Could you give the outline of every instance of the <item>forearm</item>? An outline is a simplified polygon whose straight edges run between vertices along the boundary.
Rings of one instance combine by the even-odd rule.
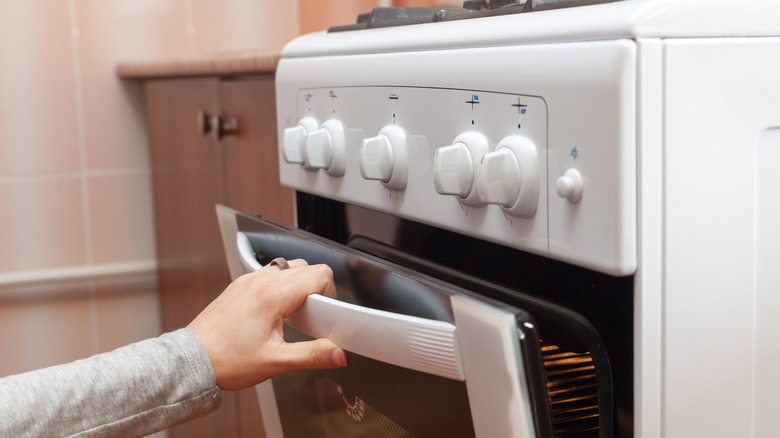
[[[0,436],[26,437],[61,436],[97,437],[101,436],[122,437],[142,436],[203,415],[216,409],[222,401],[208,357],[199,340],[191,330],[183,329],[157,338],[139,342],[117,350],[72,363],[0,379]]]

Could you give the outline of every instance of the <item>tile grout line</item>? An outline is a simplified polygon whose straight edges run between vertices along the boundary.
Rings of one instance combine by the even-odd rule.
[[[156,260],[151,259],[126,262],[115,262],[86,265],[77,265],[53,268],[35,269],[5,273],[0,273],[0,298],[4,293],[3,288],[19,286],[47,284],[85,280],[94,280],[110,278],[119,278],[142,275],[150,275],[156,273],[157,265]]]
[[[82,209],[85,251],[86,265],[92,265],[94,261],[92,242],[89,193],[88,186],[84,111],[83,110],[83,93],[79,45],[80,32],[76,10],[75,0],[69,0],[69,7],[71,27],[71,41],[76,110],[77,129],[79,152],[79,160],[80,164],[79,171],[82,199]],[[99,339],[97,315],[96,290],[95,280],[89,280],[88,285],[92,350],[94,355],[99,352]]]
[[[80,171],[53,173],[47,173],[23,175],[0,176],[0,184],[6,184],[27,183],[45,181],[53,181],[82,178],[82,176],[91,177],[118,176],[131,175],[141,175],[150,174],[151,170],[147,167],[143,166],[135,166],[133,167],[103,168],[87,169]]]

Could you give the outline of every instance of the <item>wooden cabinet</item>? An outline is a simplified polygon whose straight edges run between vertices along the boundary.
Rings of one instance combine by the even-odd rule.
[[[144,81],[147,126],[150,143],[162,324],[165,331],[184,327],[227,286],[229,277],[215,212],[215,203],[221,203],[242,211],[259,213],[288,224],[293,225],[293,192],[279,185],[274,83],[271,74],[231,80],[217,77],[153,79]],[[169,430],[170,437],[263,437],[262,427],[254,389],[237,392],[223,392],[222,406],[215,412],[203,418]],[[198,113],[203,112],[237,120],[237,130],[218,139],[210,133],[202,134],[197,123]]]

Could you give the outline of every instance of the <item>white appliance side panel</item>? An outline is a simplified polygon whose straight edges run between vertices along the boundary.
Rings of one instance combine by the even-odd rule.
[[[767,273],[769,257],[775,257],[780,243],[777,232],[767,232],[778,224],[766,222],[779,216],[778,188],[766,185],[778,182],[774,164],[762,162],[777,156],[774,140],[767,130],[780,127],[780,57],[780,39],[772,38],[667,40],[665,52],[664,236],[663,287],[664,312],[663,407],[663,437],[674,438],[696,436],[719,437],[776,436],[778,428],[777,401],[780,375],[775,360],[780,343],[775,314],[769,309],[778,304],[778,274]]]
[[[343,120],[346,132],[346,169],[343,177],[328,176],[324,171],[310,172],[298,164],[287,163],[280,152],[281,183],[300,190],[364,205],[488,240],[616,275],[631,275],[636,269],[635,198],[635,42],[628,40],[535,46],[519,46],[392,54],[282,59],[276,75],[278,133],[282,149],[285,128],[294,127],[304,116],[313,115],[321,126],[327,119]],[[435,151],[466,131],[477,131],[488,137],[491,152],[502,138],[512,134],[531,135],[540,153],[540,190],[536,215],[530,219],[507,216],[496,204],[481,208],[464,208],[455,197],[438,195],[434,190],[431,165]],[[376,135],[381,126],[392,124],[408,128],[411,136],[409,182],[404,191],[389,190],[377,182],[361,179],[356,156],[363,138]],[[576,205],[556,194],[556,181],[573,167],[583,176],[583,196]],[[447,92],[451,95],[449,106],[437,108],[421,104],[403,108],[404,102],[426,102],[425,93],[438,95]],[[366,88],[357,106],[340,107],[339,93],[351,93],[358,87]],[[333,90],[332,105],[308,105],[304,97],[324,92],[328,96]],[[472,117],[462,113],[474,93],[494,98],[474,106]],[[523,114],[510,105],[519,99],[544,104]],[[496,120],[515,113],[516,121],[500,124]],[[546,118],[533,121],[528,117],[546,110]],[[397,93],[399,100],[389,100],[387,92]]]
[[[778,369],[780,362],[780,284],[780,194],[780,173],[777,165],[780,161],[780,124],[762,133],[756,146],[756,232],[755,327],[755,374],[753,379],[754,395],[754,437],[770,437],[780,432],[780,379]],[[776,103],[779,97],[775,93]]]
[[[638,219],[639,256],[637,273],[635,277],[634,348],[634,397],[635,403],[634,432],[636,437],[649,438],[662,438],[661,408],[662,400],[661,386],[662,342],[662,306],[663,204],[663,44],[661,39],[638,40],[638,145],[637,156],[639,173],[638,178]]]

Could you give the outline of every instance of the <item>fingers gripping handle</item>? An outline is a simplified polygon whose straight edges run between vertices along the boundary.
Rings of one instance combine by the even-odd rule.
[[[461,381],[465,380],[458,348],[455,326],[451,323],[399,314],[362,307],[316,294],[308,296],[302,307],[287,318],[285,323],[314,338],[327,337],[344,349],[386,363]],[[254,251],[248,238],[243,232],[237,232],[237,244],[242,265],[246,272],[252,272],[262,267],[254,255]]]

